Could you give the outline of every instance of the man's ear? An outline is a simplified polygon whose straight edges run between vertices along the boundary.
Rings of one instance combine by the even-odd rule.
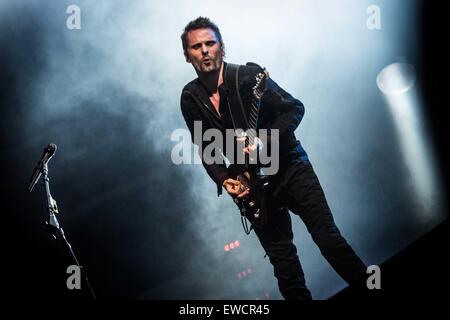
[[[187,52],[184,52],[185,58],[187,63],[190,63],[191,62],[186,53]]]

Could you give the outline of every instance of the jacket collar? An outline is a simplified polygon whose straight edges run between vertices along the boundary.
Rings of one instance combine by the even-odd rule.
[[[197,94],[199,98],[204,105],[204,107],[206,107],[220,120],[220,116],[216,110],[214,106],[210,100],[207,90],[203,84],[201,82],[199,78],[196,79],[197,89]],[[225,74],[227,66],[227,62],[224,62],[224,67],[222,75],[225,81]],[[226,89],[226,85],[224,80],[222,84],[220,87]]]

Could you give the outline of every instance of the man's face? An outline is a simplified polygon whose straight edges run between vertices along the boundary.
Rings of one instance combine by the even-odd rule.
[[[216,36],[215,32],[211,29],[208,28],[204,29],[198,29],[187,32],[187,41],[186,60],[191,63],[198,72],[209,72],[219,70],[222,64],[224,51]]]

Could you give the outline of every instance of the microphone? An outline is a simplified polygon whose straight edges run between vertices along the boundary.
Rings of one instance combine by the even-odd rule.
[[[36,184],[39,180],[42,174],[42,169],[44,165],[48,163],[48,162],[52,157],[55,154],[57,147],[54,143],[50,143],[44,150],[43,154],[36,167],[32,176],[31,177],[30,182],[28,188],[29,192],[31,192]]]

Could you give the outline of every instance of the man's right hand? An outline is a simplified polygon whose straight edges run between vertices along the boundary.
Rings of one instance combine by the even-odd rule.
[[[233,198],[235,197],[240,198],[245,196],[249,194],[250,190],[249,188],[245,188],[241,182],[240,181],[229,178],[223,182],[223,186],[225,187],[227,191]]]

